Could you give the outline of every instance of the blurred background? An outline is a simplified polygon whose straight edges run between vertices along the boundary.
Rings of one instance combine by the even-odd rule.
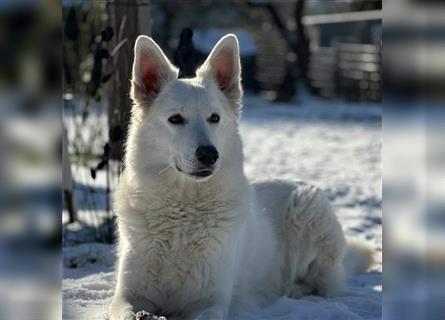
[[[445,19],[445,3],[441,1],[403,1],[397,0],[384,3],[385,24],[384,29],[384,77],[383,148],[383,178],[385,241],[384,259],[385,263],[384,282],[385,286],[384,305],[384,316],[393,319],[443,319],[445,315],[445,253],[445,109]]]
[[[62,317],[61,288],[63,284],[63,319],[102,318],[113,289],[114,241],[115,230],[111,196],[122,170],[121,159],[131,104],[128,94],[133,44],[139,33],[153,37],[186,78],[191,76],[221,36],[229,32],[236,33],[240,42],[245,98],[241,131],[245,143],[246,173],[250,178],[271,177],[306,180],[323,188],[334,205],[347,234],[367,241],[380,256],[382,252],[382,186],[385,197],[385,293],[381,312],[382,268],[381,256],[372,272],[349,283],[352,288],[362,287],[366,313],[354,309],[359,303],[350,299],[338,300],[363,318],[414,319],[443,319],[445,294],[445,173],[444,112],[445,70],[445,9],[442,1],[393,0],[384,4],[378,0],[211,1],[127,0],[105,1],[45,1],[8,0],[0,2],[0,176],[2,183],[0,190],[0,319],[54,319]],[[382,11],[386,21],[382,29]],[[382,37],[386,47],[382,52]]]

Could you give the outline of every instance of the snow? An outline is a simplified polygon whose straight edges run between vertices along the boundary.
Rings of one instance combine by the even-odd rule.
[[[240,130],[243,138],[246,162],[245,167],[247,176],[252,179],[269,177],[302,180],[315,184],[325,190],[335,208],[347,236],[364,240],[376,251],[377,262],[370,272],[351,277],[344,288],[334,297],[326,298],[311,296],[298,300],[282,298],[263,310],[251,310],[232,315],[233,320],[305,319],[312,320],[345,319],[381,319],[382,279],[382,224],[381,201],[382,197],[381,170],[381,109],[379,105],[353,105],[340,102],[329,102],[305,99],[304,105],[271,105],[256,97],[247,97]],[[63,319],[106,319],[115,284],[114,267],[116,260],[115,245],[96,243],[65,242],[64,253],[63,302]],[[74,176],[77,180],[83,169],[87,173],[87,168],[76,168]],[[80,207],[80,218],[86,216]],[[105,179],[98,177],[99,182]]]

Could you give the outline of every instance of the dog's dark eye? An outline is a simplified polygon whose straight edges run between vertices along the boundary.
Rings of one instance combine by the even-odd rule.
[[[220,116],[217,114],[213,113],[208,120],[211,123],[218,123],[220,120]]]
[[[185,119],[179,114],[176,114],[168,118],[168,120],[171,124],[180,125],[181,125],[185,123]]]

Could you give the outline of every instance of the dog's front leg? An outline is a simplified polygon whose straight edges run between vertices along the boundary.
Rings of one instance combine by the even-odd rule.
[[[214,297],[214,303],[207,308],[197,313],[193,320],[223,320],[227,319],[232,298],[234,286],[239,271],[240,255],[240,240],[242,237],[242,233],[244,230],[244,225],[243,225],[227,240],[225,250],[221,256],[221,259],[218,264],[219,269],[216,273],[216,277],[215,282],[217,287],[215,296]]]

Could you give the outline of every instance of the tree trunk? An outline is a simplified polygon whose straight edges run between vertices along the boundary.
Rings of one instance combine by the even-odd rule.
[[[296,4],[295,11],[295,17],[297,37],[296,53],[299,67],[301,74],[302,80],[307,80],[307,73],[310,57],[310,49],[309,45],[310,45],[309,39],[306,33],[305,27],[302,21],[303,15],[304,17],[305,0],[298,0]]]
[[[114,37],[113,46],[110,51],[119,46],[120,46],[113,57],[114,71],[109,99],[109,110],[108,108],[110,159],[113,160],[123,161],[123,147],[130,117],[131,103],[129,94],[131,73],[133,58],[133,49],[135,41],[138,35],[143,34],[148,34],[150,24],[146,22],[150,20],[149,13],[148,1],[121,0],[117,2],[110,2],[108,6],[110,19],[110,23],[114,30]],[[141,13],[146,13],[145,21],[141,19],[141,24],[140,21]]]
[[[63,127],[62,148],[62,155],[63,177],[63,185],[64,199],[65,203],[69,216],[68,223],[74,223],[77,219],[76,207],[74,193],[74,182],[72,177],[70,156],[68,150],[68,142],[67,131],[64,125]]]

